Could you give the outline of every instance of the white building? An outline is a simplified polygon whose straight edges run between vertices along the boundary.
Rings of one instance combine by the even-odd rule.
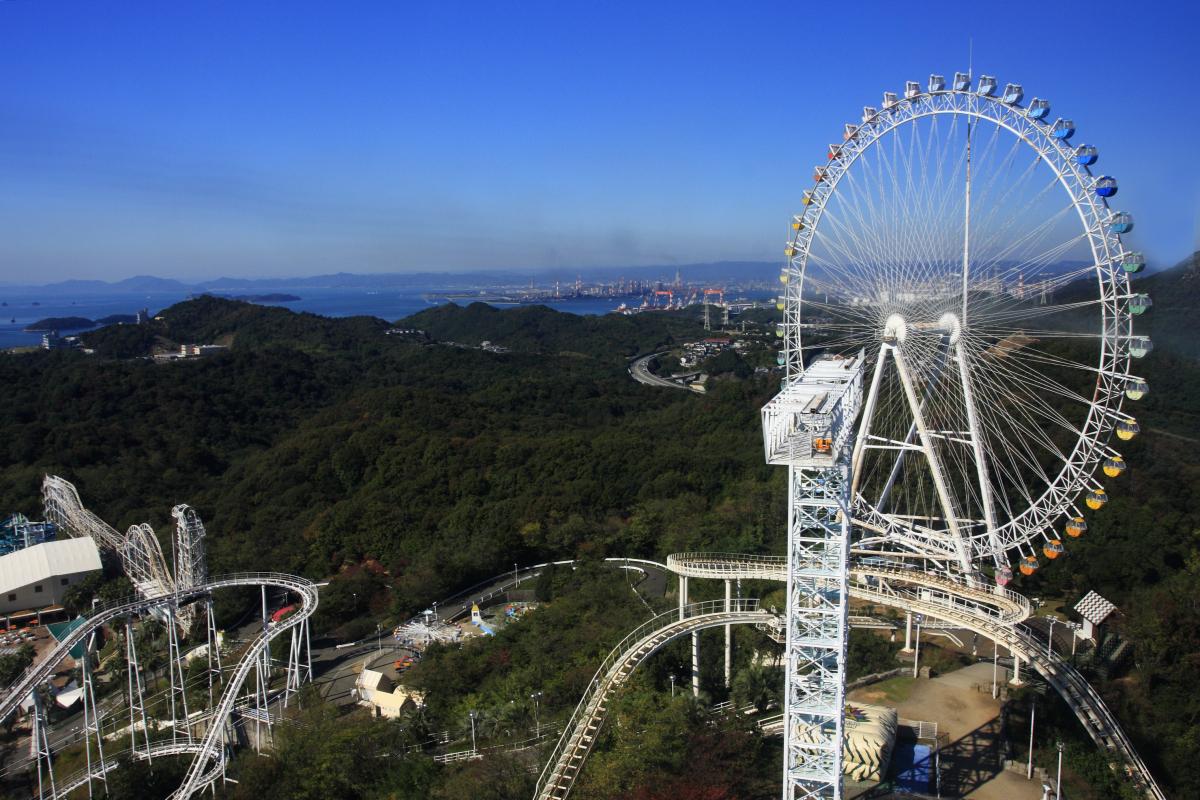
[[[69,538],[35,545],[0,557],[0,614],[9,614],[19,611],[36,610],[60,604],[68,588],[78,583],[90,574],[101,569],[100,557],[95,542],[89,538]]]

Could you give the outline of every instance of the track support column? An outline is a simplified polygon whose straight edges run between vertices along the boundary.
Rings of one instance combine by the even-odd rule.
[[[905,636],[905,642],[901,652],[908,653],[913,652],[912,641],[912,611],[906,611]]]
[[[728,689],[731,685],[732,640],[732,626],[726,623],[725,631],[724,686]],[[725,609],[727,613],[731,610],[732,590],[732,579],[725,579]]]

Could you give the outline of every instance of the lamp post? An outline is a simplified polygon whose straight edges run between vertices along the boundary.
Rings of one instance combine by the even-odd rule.
[[[381,654],[382,650],[382,641],[381,637],[382,627],[380,623],[377,623],[376,627],[377,629],[377,652]]]
[[[1061,800],[1061,780],[1063,756],[1065,745],[1063,741],[1059,740],[1055,743],[1058,755],[1057,771],[1055,795],[1056,800]]]
[[[1052,649],[1053,639],[1053,632],[1054,626],[1057,621],[1056,617],[1050,617],[1050,621],[1047,648],[1047,657],[1052,659],[1053,653]]]
[[[433,601],[432,606],[433,614],[433,618],[436,623],[438,621],[437,610],[437,605],[438,605],[437,601]]]
[[[514,588],[516,588],[518,584],[518,566],[517,562],[513,562],[514,582]]]
[[[669,676],[671,687],[671,695],[673,699],[675,696],[675,691],[676,675],[672,672]]]
[[[1031,697],[1030,739],[1029,744],[1028,762],[1027,769],[1027,780],[1032,780],[1032,767],[1034,743],[1034,731],[1036,716],[1036,699]]]
[[[997,694],[997,684],[998,662],[998,643],[993,639],[993,671],[992,694],[992,698],[996,700]]]
[[[539,713],[540,699],[543,695],[543,692],[539,691],[531,694],[530,697],[534,702],[535,706],[535,736],[539,735],[540,731],[540,724]]]
[[[477,715],[476,711],[472,709],[468,711],[471,726],[472,746],[472,753],[473,755],[477,753],[475,723]]]
[[[918,677],[919,667],[919,657],[920,635],[921,624],[923,620],[922,614],[915,615],[917,623],[914,656],[913,677],[914,679]]]

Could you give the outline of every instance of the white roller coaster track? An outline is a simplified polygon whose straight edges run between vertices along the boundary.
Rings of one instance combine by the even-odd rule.
[[[1125,772],[1149,798],[1167,800],[1129,740],[1094,688],[1068,663],[1046,652],[1045,645],[1019,623],[1030,615],[1028,600],[1008,590],[971,587],[948,578],[923,572],[858,563],[851,566],[850,596],[933,617],[990,638],[1031,664],[1066,701],[1096,744],[1111,758],[1120,762]],[[686,606],[684,620],[674,608],[643,623],[609,653],[567,724],[538,781],[535,800],[565,800],[592,747],[614,692],[644,659],[674,639],[697,630],[728,624],[754,624],[766,628],[778,628],[782,622],[775,615],[762,611],[726,610],[724,599]],[[683,577],[786,581],[786,558],[718,553],[685,553],[669,556],[665,567]],[[895,583],[911,584],[916,590],[896,590]]]
[[[86,623],[70,631],[46,657],[26,671],[0,702],[0,720],[7,718],[27,695],[48,678],[70,650],[104,625],[128,616],[145,614],[159,607],[183,605],[209,595],[214,590],[233,587],[279,588],[299,596],[300,606],[296,612],[269,626],[252,641],[227,682],[219,703],[208,715],[205,735],[199,743],[173,743],[177,754],[195,753],[183,782],[172,796],[173,800],[184,800],[221,777],[224,759],[223,738],[227,723],[247,674],[258,663],[272,640],[310,617],[318,605],[317,585],[306,579],[281,573],[237,573],[212,579],[202,585],[151,598],[140,598],[99,606],[88,615]],[[89,777],[96,778],[113,768],[108,759],[104,763],[95,765]],[[209,761],[216,766],[204,770]],[[159,752],[152,748],[151,756]]]

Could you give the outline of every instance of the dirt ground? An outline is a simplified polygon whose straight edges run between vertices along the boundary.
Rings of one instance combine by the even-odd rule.
[[[850,693],[847,699],[895,707],[901,719],[937,722],[939,734],[946,735],[941,753],[942,797],[976,797],[980,800],[1040,800],[1042,794],[1040,781],[1025,781],[1024,775],[1004,770],[999,724],[999,703],[991,697],[992,668],[990,664],[979,663],[936,678],[887,682],[887,686],[867,686]],[[1002,673],[999,679],[1004,680],[1008,677]]]

